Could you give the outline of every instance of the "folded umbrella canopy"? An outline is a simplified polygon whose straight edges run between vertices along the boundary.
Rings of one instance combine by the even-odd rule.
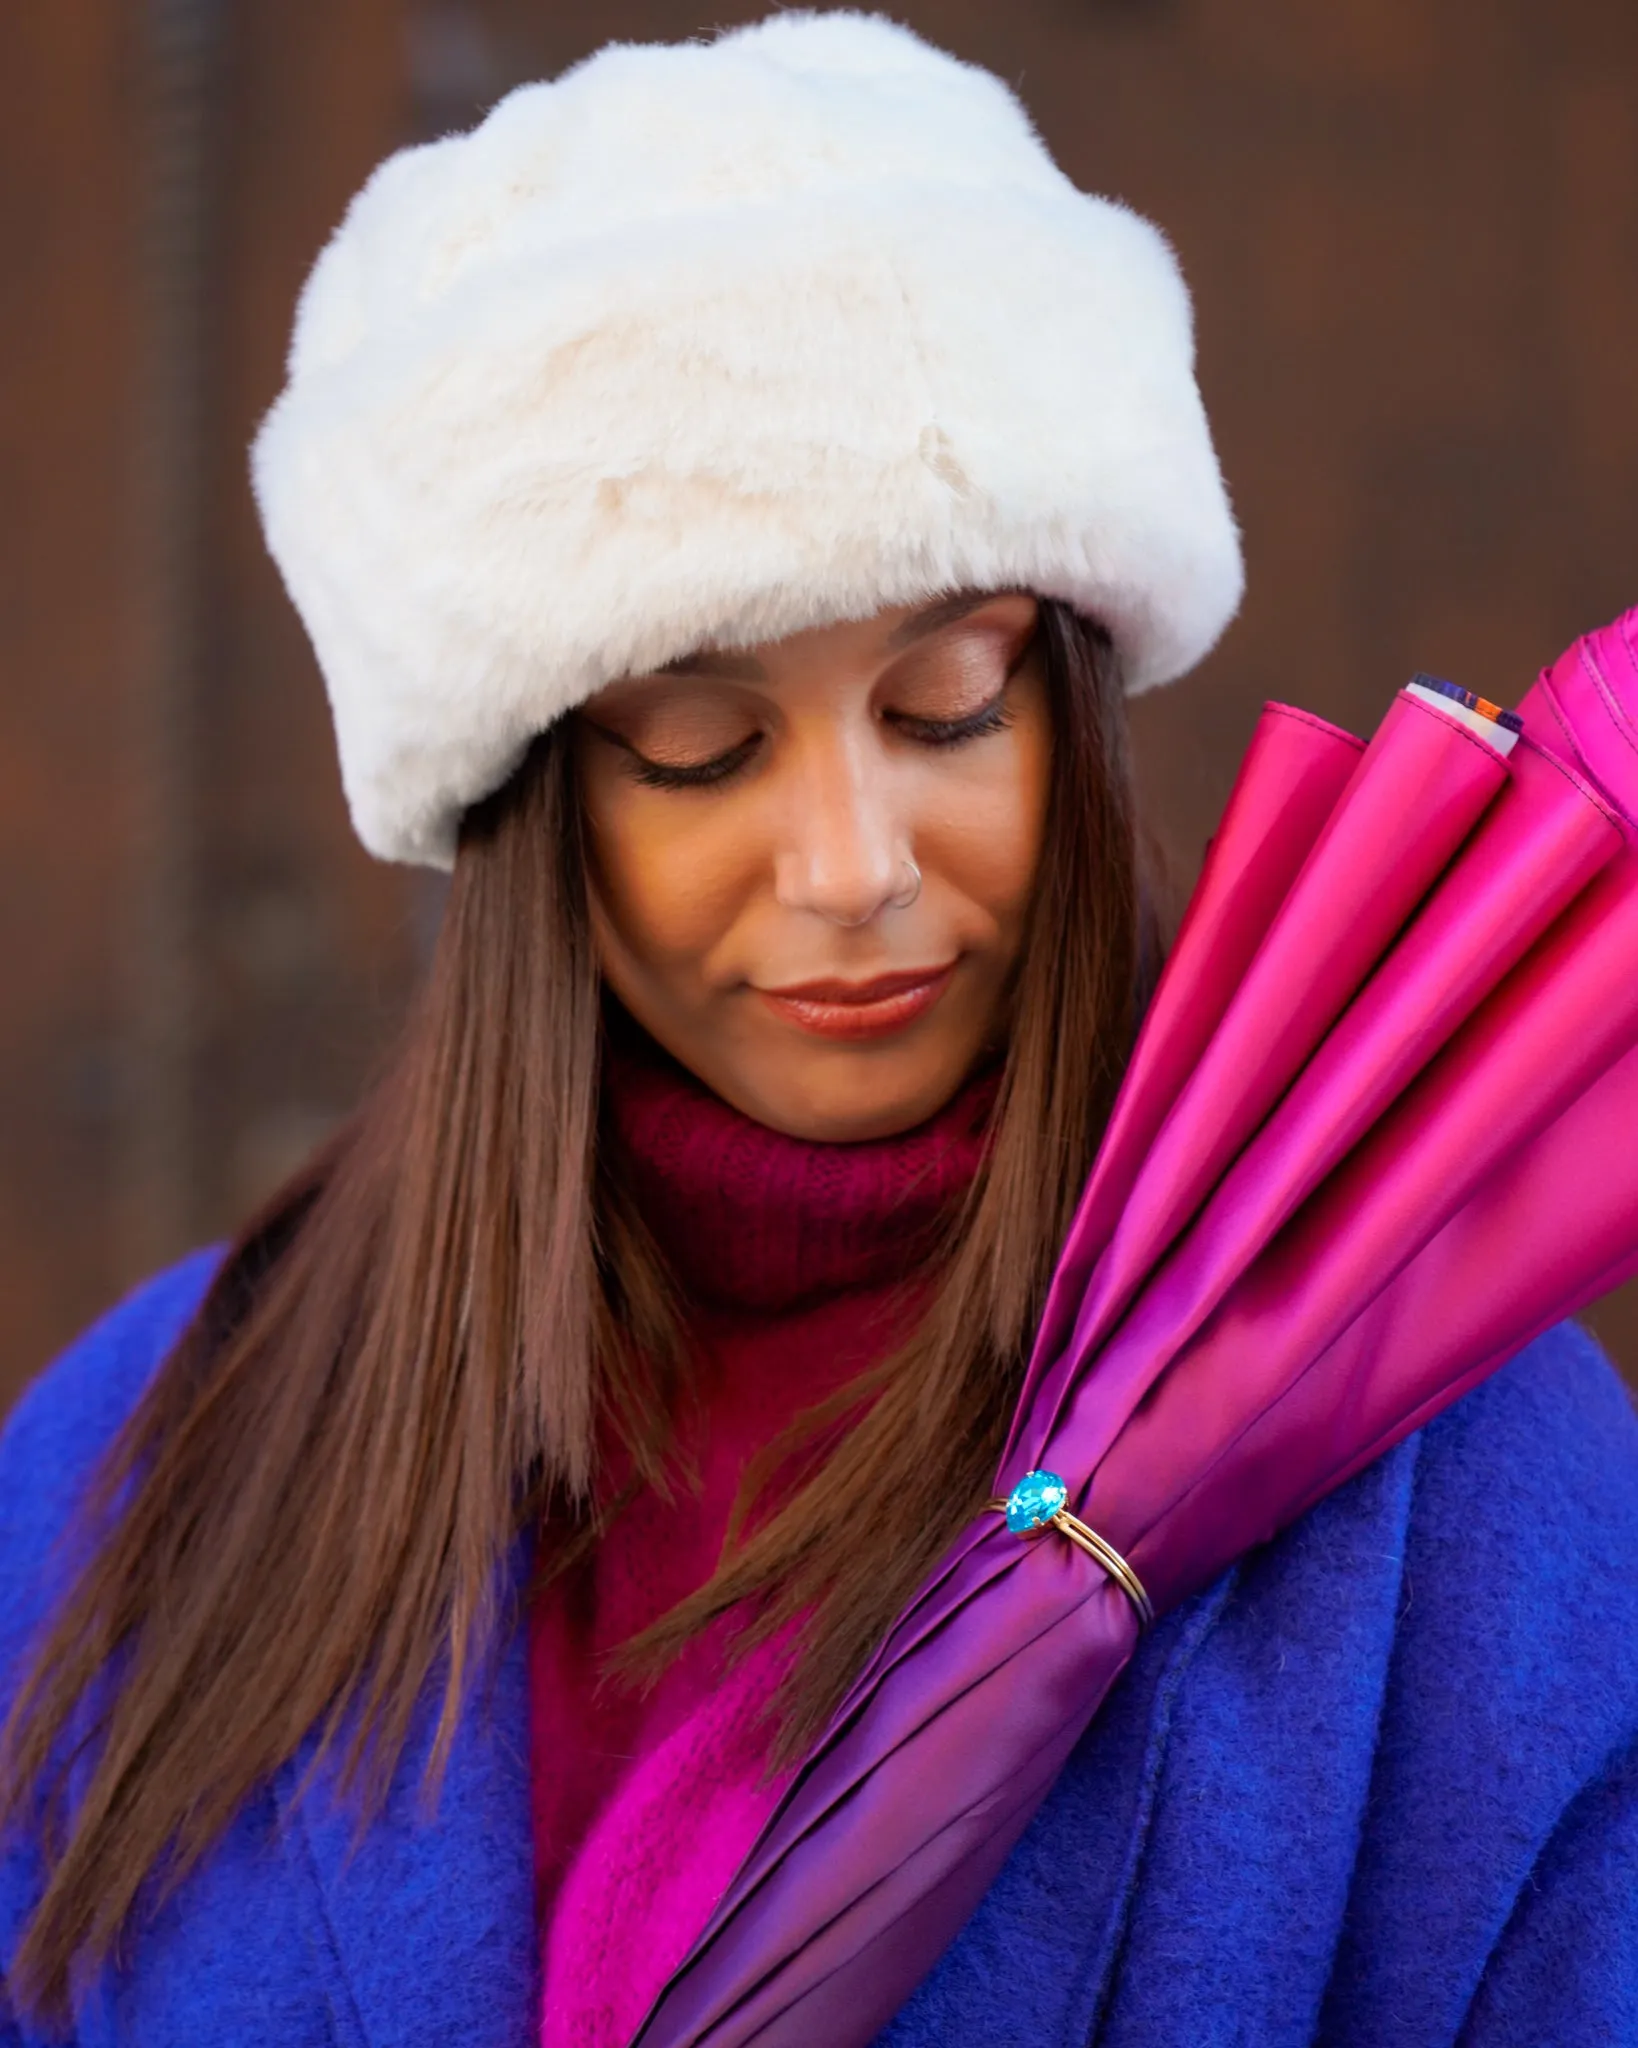
[[[1638,935],[1638,611],[1580,642],[1538,680],[1515,718],[1420,681],[1400,693],[1369,746],[1289,706],[1265,709],[1153,1003],[1050,1289],[990,1512],[966,1529],[897,1620],[791,1783],[715,1913],[639,2030],[641,2048],[868,2043],[930,1968],[987,1888],[1130,1656],[1143,1622],[1200,1589],[1538,1335],[1638,1269]]]

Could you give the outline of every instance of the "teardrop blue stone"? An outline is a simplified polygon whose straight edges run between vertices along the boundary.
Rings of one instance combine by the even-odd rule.
[[[1027,1534],[1047,1524],[1067,1503],[1069,1490],[1065,1481],[1057,1474],[1042,1470],[1034,1470],[1025,1474],[1008,1495],[1005,1512],[1008,1529],[1014,1534]]]

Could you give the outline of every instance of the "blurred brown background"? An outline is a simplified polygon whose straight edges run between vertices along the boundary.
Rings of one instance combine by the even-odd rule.
[[[247,439],[276,390],[294,297],[307,266],[370,165],[398,143],[468,123],[514,81],[554,73],[608,39],[674,38],[765,11],[649,0],[22,0],[0,12],[0,1402],[144,1269],[226,1229],[350,1102],[400,1010],[438,911],[434,884],[372,864],[349,838],[315,666],[259,539],[244,470]],[[1612,0],[923,0],[893,10],[927,35],[1014,82],[1070,175],[1157,218],[1175,241],[1196,294],[1204,389],[1246,537],[1251,591],[1242,618],[1200,674],[1135,710],[1152,814],[1186,872],[1198,858],[1261,699],[1279,694],[1366,729],[1409,671],[1429,667],[1506,700],[1573,635],[1638,599],[1638,5]],[[1592,1318],[1625,1365],[1638,1366],[1638,1302],[1614,1298]]]

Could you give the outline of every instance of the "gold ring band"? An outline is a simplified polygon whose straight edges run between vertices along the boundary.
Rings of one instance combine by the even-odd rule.
[[[1148,1628],[1155,1619],[1153,1606],[1138,1576],[1124,1557],[1103,1538],[1066,1508],[1060,1510],[1039,1525],[1039,1529],[1056,1528],[1075,1546],[1094,1559],[1126,1594],[1138,1617],[1140,1628]],[[1005,1514],[1008,1504],[1006,1497],[994,1497],[986,1504],[987,1510]]]

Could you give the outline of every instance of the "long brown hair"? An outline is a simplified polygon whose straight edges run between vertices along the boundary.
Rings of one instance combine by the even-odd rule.
[[[369,1821],[389,1787],[419,1694],[442,1671],[442,1706],[428,1787],[437,1785],[462,1708],[516,1616],[500,1612],[501,1568],[520,1530],[535,1529],[543,1573],[584,1552],[611,1513],[598,1452],[616,1444],[640,1484],[668,1486],[671,1420],[688,1372],[677,1303],[688,1276],[669,1276],[598,1137],[600,1011],[573,746],[560,721],[503,789],[468,814],[431,972],[389,1067],[347,1124],[244,1230],[100,1467],[76,1527],[88,1560],[44,1631],[0,1739],[0,1823],[39,1826],[48,1874],[10,1973],[12,2003],[49,2024],[68,2016],[70,1969],[118,1956],[121,1934],[207,1853],[245,1799],[315,1731]],[[1129,1043],[1138,970],[1138,862],[1118,673],[1104,636],[1060,605],[1043,604],[1040,627],[1055,736],[1048,820],[984,1163],[924,1276],[930,1302],[910,1339],[811,1424],[823,1449],[754,1517],[744,1499],[716,1576],[632,1649],[650,1669],[717,1616],[738,1609],[756,1631],[796,1623],[803,1648],[780,1708],[780,1754],[810,1741],[919,1579],[989,1490],[1049,1271],[1103,1126]],[[63,1756],[89,1742],[83,1793],[69,1810]]]

